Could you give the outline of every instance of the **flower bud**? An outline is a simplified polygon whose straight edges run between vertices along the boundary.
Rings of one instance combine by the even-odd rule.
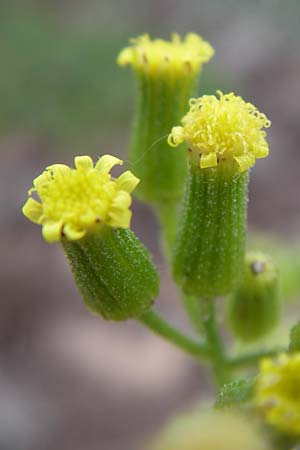
[[[167,140],[173,148],[185,141],[189,149],[188,156],[189,163],[185,199],[175,246],[173,269],[174,278],[186,294],[204,297],[218,296],[226,294],[233,290],[238,283],[242,271],[245,248],[246,231],[247,195],[249,168],[255,163],[255,159],[267,156],[268,146],[264,138],[265,134],[260,128],[271,125],[266,117],[253,106],[232,93],[224,95],[219,92],[219,99],[213,95],[190,100],[190,110],[182,120],[182,126],[174,127]]]
[[[128,229],[131,217],[130,205],[131,201],[131,193],[139,181],[129,170],[115,179],[109,173],[114,164],[122,164],[121,160],[109,155],[104,155],[94,166],[90,156],[75,157],[75,169],[59,164],[50,166],[35,180],[29,194],[35,193],[39,198],[40,202],[30,196],[23,208],[24,215],[33,222],[42,225],[43,238],[49,242],[60,241],[67,256],[78,287],[87,306],[94,312],[109,320],[124,320],[138,316],[149,308],[158,295],[159,285],[158,275],[148,252],[132,231]]]
[[[163,431],[149,448],[149,450],[270,450],[271,448],[268,443],[266,437],[256,422],[236,411],[231,412],[217,411],[200,411],[202,410],[180,416],[171,422]]]
[[[255,340],[262,337],[266,334],[277,324],[280,314],[279,277],[278,271],[271,259],[267,256],[261,253],[249,253],[246,257],[242,279],[236,291],[229,297],[228,304],[228,309],[229,321],[232,329],[236,336],[242,340],[247,341]]]
[[[181,199],[186,173],[186,165],[185,152],[182,146],[177,154],[170,152],[165,139],[172,125],[180,119],[186,110],[190,96],[194,93],[202,65],[210,60],[214,52],[210,44],[194,33],[190,33],[183,40],[175,33],[169,42],[161,39],[151,39],[147,34],[131,40],[131,46],[122,50],[118,57],[118,65],[123,66],[130,65],[137,81],[138,89],[138,97],[136,114],[129,152],[129,160],[137,175],[142,179],[135,193],[144,201],[157,205],[175,204]]]

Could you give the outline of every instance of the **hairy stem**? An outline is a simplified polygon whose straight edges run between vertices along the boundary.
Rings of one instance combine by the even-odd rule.
[[[209,348],[211,365],[215,378],[217,384],[222,385],[228,381],[228,375],[225,352],[221,336],[219,334],[218,326],[216,318],[215,304],[215,300],[211,298],[208,298],[199,300],[199,304],[201,305],[201,317],[203,330],[206,337],[207,346]]]

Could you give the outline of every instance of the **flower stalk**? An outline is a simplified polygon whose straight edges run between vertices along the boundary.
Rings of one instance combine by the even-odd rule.
[[[139,321],[148,328],[156,334],[164,338],[171,343],[185,352],[192,355],[198,359],[205,360],[210,359],[210,353],[208,348],[203,344],[187,336],[183,333],[168,323],[159,313],[152,309],[146,312],[139,317]]]

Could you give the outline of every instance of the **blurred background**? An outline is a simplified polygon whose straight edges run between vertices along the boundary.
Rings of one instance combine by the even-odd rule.
[[[133,110],[134,85],[130,71],[117,68],[115,61],[118,53],[126,44],[129,38],[145,32],[166,38],[174,31],[184,34],[190,31],[198,32],[214,46],[216,53],[211,63],[204,67],[199,90],[200,94],[233,90],[253,103],[271,119],[272,126],[268,133],[272,156],[259,162],[253,172],[250,192],[249,219],[252,228],[269,234],[273,233],[283,242],[298,240],[300,224],[300,125],[300,69],[299,38],[300,2],[296,0],[184,0],[35,0],[0,0],[0,153],[1,244],[0,383],[0,450],[139,450],[143,441],[161,426],[168,417],[197,399],[207,400],[211,390],[206,372],[189,359],[133,322],[121,324],[106,323],[90,314],[83,306],[75,288],[60,246],[44,244],[38,228],[25,220],[20,211],[32,181],[47,165],[57,162],[72,164],[74,155],[89,154],[96,158],[106,152],[125,156]],[[173,286],[158,247],[159,230],[152,212],[144,205],[135,203],[133,227],[152,253],[162,275],[162,285],[158,308],[183,329],[188,328]]]

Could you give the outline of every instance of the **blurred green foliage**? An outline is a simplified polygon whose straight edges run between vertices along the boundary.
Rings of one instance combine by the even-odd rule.
[[[123,122],[128,112],[127,104],[131,105],[128,90],[124,89],[124,74],[120,73],[115,64],[115,57],[123,41],[122,36],[116,34],[109,36],[102,34],[101,29],[96,33],[78,33],[65,27],[48,14],[31,10],[0,8],[0,53],[1,61],[0,84],[0,130],[28,129],[34,132],[48,133],[67,138],[76,135],[85,136],[117,123]]]

